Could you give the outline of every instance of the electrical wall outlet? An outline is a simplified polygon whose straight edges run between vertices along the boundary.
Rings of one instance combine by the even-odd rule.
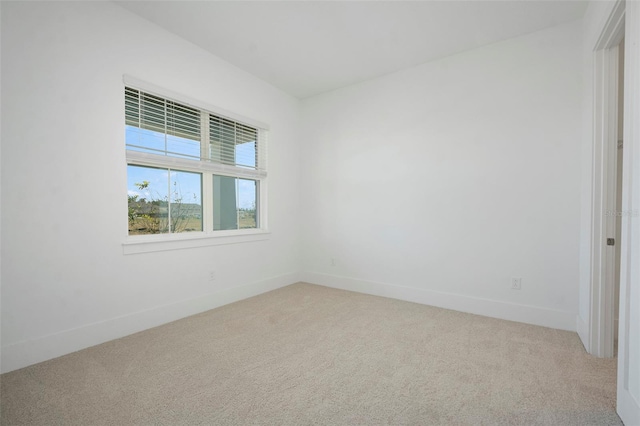
[[[332,257],[331,259],[330,257],[330,266],[335,267],[336,265],[336,259]]]
[[[516,277],[515,277],[511,279],[511,289],[517,290],[521,290],[522,286],[522,278]]]
[[[217,274],[215,270],[213,270],[209,272],[209,281],[213,282],[214,281],[216,280],[217,276]]]

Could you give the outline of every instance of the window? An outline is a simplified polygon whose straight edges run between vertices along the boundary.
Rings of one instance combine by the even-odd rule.
[[[128,86],[125,89],[125,113],[128,198],[128,235],[133,236],[156,234],[175,234],[198,233],[202,235],[229,235],[266,230],[263,195],[267,177],[264,158],[266,129],[239,121],[194,105],[188,102],[181,102]]]

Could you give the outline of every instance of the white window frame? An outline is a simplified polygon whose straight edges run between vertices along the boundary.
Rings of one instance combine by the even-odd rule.
[[[193,160],[136,151],[126,149],[126,140],[123,145],[126,151],[126,166],[131,165],[164,168],[181,171],[199,173],[202,177],[202,207],[203,231],[146,235],[128,235],[128,229],[123,246],[123,254],[131,254],[228,244],[265,240],[269,238],[267,206],[267,167],[266,160],[268,125],[260,122],[187,97],[127,75],[123,77],[124,87],[128,87],[172,101],[195,108],[203,112],[226,118],[258,129],[258,154],[259,170],[249,169],[202,160]],[[219,175],[257,180],[257,228],[230,230],[213,230],[213,175]],[[208,147],[204,143],[208,141],[208,125],[203,128],[201,143],[202,151]]]

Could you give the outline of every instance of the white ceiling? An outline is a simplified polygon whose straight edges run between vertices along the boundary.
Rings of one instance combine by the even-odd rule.
[[[374,1],[370,2],[308,1],[259,1],[253,2],[229,1],[117,1],[121,6],[147,19],[298,98],[304,98],[491,43],[521,35],[580,18],[586,9],[586,1],[475,1]]]

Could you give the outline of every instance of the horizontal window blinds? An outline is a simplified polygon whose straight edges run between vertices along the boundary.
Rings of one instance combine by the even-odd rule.
[[[225,165],[264,171],[264,159],[258,156],[264,154],[261,147],[263,137],[257,128],[220,116],[128,87],[125,87],[125,109],[126,125],[140,130],[137,134],[127,135],[127,147],[137,151],[202,160]],[[201,126],[206,126],[203,132]]]
[[[190,107],[127,87],[125,90],[125,106],[126,124],[143,129],[162,133],[187,139],[197,140],[201,139],[200,125],[201,125],[200,111]]]
[[[210,115],[209,120],[211,155],[211,159],[220,163],[253,168],[257,168],[257,151],[258,133],[257,129],[218,116]]]

